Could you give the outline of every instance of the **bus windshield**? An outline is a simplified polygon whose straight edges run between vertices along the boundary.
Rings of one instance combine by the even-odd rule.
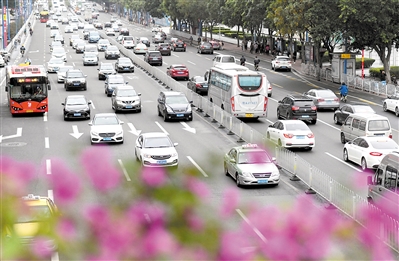
[[[20,102],[30,100],[38,101],[39,102],[47,98],[47,91],[46,84],[44,83],[38,83],[30,84],[23,83],[25,84],[15,85],[11,85],[10,88],[10,98],[17,102]]]
[[[249,76],[243,75],[239,75],[238,78],[238,83],[240,88],[245,91],[254,91],[258,90],[261,86],[262,82],[262,76],[260,75],[253,75]]]

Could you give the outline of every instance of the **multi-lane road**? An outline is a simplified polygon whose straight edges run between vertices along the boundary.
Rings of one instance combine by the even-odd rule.
[[[63,121],[62,104],[67,95],[76,94],[84,94],[91,102],[92,116],[96,113],[113,112],[110,99],[104,93],[104,82],[98,80],[98,66],[83,66],[81,54],[77,54],[69,45],[69,34],[64,34],[64,26],[60,25],[60,32],[64,35],[68,64],[80,69],[87,75],[88,87],[87,91],[66,92],[62,84],[57,83],[56,74],[49,74],[52,89],[49,93],[49,112],[43,116],[26,115],[19,117],[12,117],[7,106],[6,94],[4,90],[4,69],[1,69],[0,115],[1,123],[0,135],[6,138],[1,141],[0,146],[1,155],[6,155],[21,160],[33,162],[43,167],[37,169],[37,179],[30,187],[30,193],[41,195],[52,195],[52,189],[44,182],[43,175],[58,175],[51,171],[51,162],[55,157],[62,158],[72,170],[80,171],[78,153],[90,145],[88,121]],[[223,174],[222,156],[233,146],[237,145],[236,138],[225,134],[200,114],[195,112],[193,122],[163,122],[162,118],[157,116],[157,100],[159,92],[165,88],[137,68],[134,73],[123,73],[124,78],[142,95],[142,113],[118,113],[119,118],[124,121],[125,144],[109,146],[116,164],[123,170],[129,161],[134,160],[134,146],[137,133],[158,131],[168,133],[173,142],[179,142],[178,149],[180,165],[196,168],[202,173],[202,178],[208,185],[211,192],[212,204],[219,204],[224,189],[236,186],[235,182]],[[300,156],[344,185],[355,190],[361,195],[366,196],[366,189],[353,186],[354,181],[366,184],[366,173],[362,173],[359,167],[342,161],[342,147],[339,134],[340,127],[333,124],[333,111],[318,111],[318,124],[309,126],[316,136],[316,147],[311,151],[296,151]],[[304,77],[294,72],[274,72],[270,70],[270,65],[262,61],[260,70],[265,72],[273,87],[273,95],[270,99],[268,118],[246,123],[253,128],[264,133],[269,125],[277,120],[276,113],[277,101],[281,100],[287,93],[302,93],[312,88],[325,87],[337,92],[338,86]],[[289,175],[282,170],[282,180],[278,187],[261,187],[237,189],[243,202],[250,202],[260,206],[268,204],[282,204],[293,201],[297,195],[304,193],[303,184],[289,180]],[[186,52],[172,52],[171,56],[163,57],[163,66],[158,68],[166,72],[167,65],[183,63],[190,69],[190,76],[201,75],[212,66],[213,55],[198,55],[195,48],[188,46]],[[27,41],[27,54],[34,64],[46,64],[51,56],[49,45],[52,41],[49,28],[43,23],[35,22],[34,29],[34,36]],[[393,114],[382,112],[382,98],[354,91],[349,94],[350,101],[360,101],[369,103],[378,113],[388,117],[392,125],[394,138],[398,143],[398,119]],[[149,28],[125,23],[122,27],[127,27],[132,35],[136,37],[144,36],[151,39],[152,34]],[[133,182],[137,173],[121,172],[127,182]],[[110,15],[101,13],[98,20],[103,23],[110,20]],[[100,62],[110,62],[100,53]],[[24,59],[18,56],[14,64],[21,63]],[[82,29],[78,33],[83,37]],[[94,196],[87,200],[96,200]],[[156,48],[152,43],[150,49]],[[225,50],[220,52],[230,54]]]

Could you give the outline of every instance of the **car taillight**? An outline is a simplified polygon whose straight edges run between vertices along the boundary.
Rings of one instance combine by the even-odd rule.
[[[338,102],[340,100],[337,98],[335,98],[334,101]]]
[[[201,84],[197,83],[196,86],[196,87],[201,88],[202,87]]]
[[[390,134],[389,137],[390,138],[392,139],[392,134]]]
[[[234,97],[231,97],[231,103],[232,111],[235,111],[235,101]]]
[[[286,138],[293,138],[294,135],[289,133],[285,133],[282,135]]]
[[[383,154],[379,152],[370,152],[369,154],[372,156],[380,156]]]
[[[310,133],[306,136],[309,138],[314,138],[314,134],[312,133]]]
[[[278,61],[274,62],[278,64],[280,62]]]
[[[313,110],[317,110],[317,107],[316,106],[312,106],[311,109]]]
[[[319,100],[318,98],[318,102],[324,102],[325,100],[320,98]]]
[[[186,47],[186,44],[184,44],[184,47]]]
[[[267,109],[268,99],[266,96],[264,99],[264,109],[262,110],[266,111]]]
[[[292,106],[291,109],[292,110],[294,111],[299,110],[299,106]]]

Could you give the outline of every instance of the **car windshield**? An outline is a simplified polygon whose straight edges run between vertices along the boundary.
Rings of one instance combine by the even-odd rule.
[[[205,82],[205,81],[204,77],[200,76],[199,76],[195,78],[195,82]]]
[[[282,61],[290,61],[290,60],[287,56],[287,58],[284,57],[280,57],[275,60]]]
[[[238,164],[248,164],[265,163],[269,163],[271,162],[270,158],[266,152],[264,151],[252,151],[248,152],[243,152],[239,153],[238,158]]]
[[[84,77],[82,72],[72,72],[68,73],[68,78],[79,78]]]
[[[54,48],[53,50],[53,54],[65,54],[65,50],[64,49],[60,49]]]
[[[114,116],[101,116],[99,117],[95,117],[95,119],[93,121],[93,125],[117,125],[119,124],[118,119]]]
[[[353,107],[353,108],[356,114],[357,113],[375,113],[375,112],[371,107],[367,106],[357,106]]]
[[[123,39],[125,40],[132,41],[133,39],[133,37],[124,37]]]
[[[109,41],[105,39],[101,40],[99,40],[98,44],[109,44]]]
[[[94,53],[85,53],[85,57],[90,57],[88,58],[96,57],[98,56]]]
[[[184,96],[169,96],[167,97],[166,98],[166,104],[187,104],[188,102],[187,98]]]
[[[179,70],[183,69],[183,70],[188,68],[184,67],[186,66],[174,66],[173,69],[179,69]]]
[[[86,98],[80,97],[69,97],[66,104],[69,105],[83,105],[87,104],[86,100],[84,99]]]
[[[398,145],[394,140],[390,139],[383,139],[381,140],[373,140],[370,142],[373,148],[378,149],[389,149],[396,150],[398,149]]]
[[[292,123],[288,124],[284,124],[286,125],[286,130],[291,131],[300,130],[304,130],[304,131],[308,130],[309,132],[309,127],[308,129],[307,125],[296,123]]]
[[[152,137],[150,138],[146,138],[144,141],[144,148],[164,148],[171,147],[173,146],[169,138],[165,137]]]
[[[118,92],[118,96],[123,97],[132,97],[137,96],[137,94],[135,90],[119,90]]]
[[[131,63],[131,61],[129,60],[121,60],[120,59],[119,64],[123,64],[130,65]]]
[[[119,49],[115,46],[109,46],[108,49],[108,51],[116,51]]]
[[[317,96],[322,97],[335,97],[335,95],[332,91],[328,90],[321,90],[317,91]]]
[[[113,69],[113,65],[111,64],[102,64],[101,66],[101,70],[107,69],[106,70],[112,69],[111,70]]]
[[[51,212],[50,208],[46,205],[43,205],[39,206],[29,206],[29,211],[23,213],[23,215],[19,216],[17,219],[17,223],[25,223],[42,221],[51,217]]]

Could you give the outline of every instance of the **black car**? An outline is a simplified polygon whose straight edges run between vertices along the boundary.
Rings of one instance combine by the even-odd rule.
[[[100,67],[98,69],[98,79],[100,80],[104,80],[106,79],[106,75],[116,74],[116,72],[114,68],[112,63],[105,63],[101,62]]]
[[[90,119],[90,106],[91,102],[87,100],[85,96],[83,95],[70,95],[65,98],[65,102],[62,103],[63,107],[64,106],[63,110],[64,120],[73,119]]]
[[[158,102],[158,107],[157,105],[158,112],[158,116],[162,116],[165,122],[169,120],[183,120],[192,121],[193,118],[191,105],[193,101],[188,101],[188,100],[184,93],[172,91],[163,91],[159,93]]]
[[[79,69],[75,69],[71,70],[71,69],[67,71],[66,74],[64,81],[64,87],[66,91],[69,91],[71,89],[80,89],[87,90],[87,84],[86,79],[87,75],[84,75],[82,71]]]
[[[162,66],[163,61],[162,56],[160,52],[161,51],[147,51],[144,57],[144,61],[151,65],[155,65],[154,64]]]
[[[126,28],[121,28],[119,33],[120,35],[129,36],[129,30]]]
[[[105,22],[104,24],[104,28],[112,28],[112,23],[110,22]]]
[[[170,56],[171,54],[171,47],[169,43],[160,43],[160,44],[156,46],[155,50],[160,52],[162,54],[160,55],[165,55]]]
[[[317,109],[313,102],[313,100],[301,95],[288,95],[280,101],[278,101],[277,112],[277,119],[293,119],[300,120],[309,121],[313,124],[316,124],[317,120]]]
[[[112,95],[114,90],[116,87],[128,84],[128,83],[124,78],[122,75],[117,74],[115,75],[108,75],[106,76],[105,85],[105,93],[107,96],[111,96]]]
[[[185,52],[186,50],[186,45],[183,41],[179,40],[175,41],[172,45],[172,50],[175,51],[181,51]]]
[[[365,113],[374,114],[376,113],[369,105],[365,104],[345,104],[334,112],[334,123],[337,124],[343,124],[348,116],[355,113]]]
[[[118,73],[121,72],[134,72],[134,66],[130,59],[125,57],[122,57],[118,58],[115,64],[115,68]]]
[[[207,94],[208,92],[208,83],[203,76],[195,76],[191,78],[190,78],[188,82],[187,83],[187,87],[193,91],[194,92],[198,93]]]

